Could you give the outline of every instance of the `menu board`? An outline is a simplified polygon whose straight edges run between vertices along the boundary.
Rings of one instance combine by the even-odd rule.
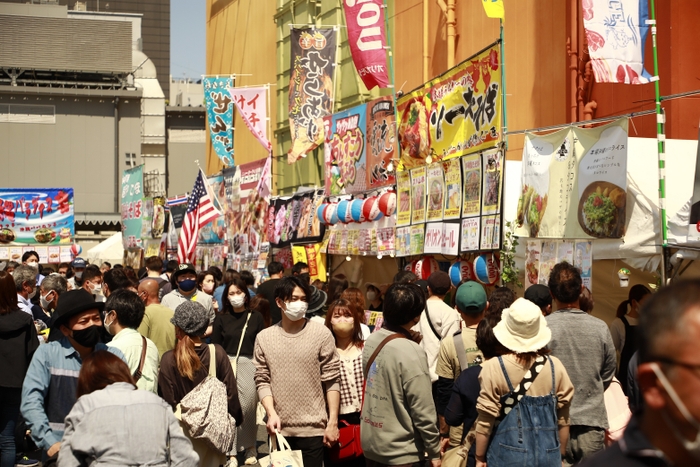
[[[397,176],[398,205],[397,206],[397,226],[403,226],[410,225],[411,221],[411,180],[409,171],[399,172]]]
[[[459,219],[461,211],[462,201],[462,187],[460,159],[452,159],[443,163],[445,174],[445,198],[444,219]]]
[[[411,175],[411,188],[412,212],[411,223],[414,224],[425,223],[426,219],[426,167],[419,167],[410,171]]]
[[[443,167],[441,162],[437,162],[427,167],[427,194],[428,198],[427,207],[427,221],[430,222],[442,220],[443,216],[445,192],[445,181]]]

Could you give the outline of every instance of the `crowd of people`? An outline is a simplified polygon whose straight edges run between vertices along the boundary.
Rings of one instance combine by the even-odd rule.
[[[0,265],[0,467],[42,465],[183,465],[220,466],[255,465],[258,461],[258,426],[265,426],[270,437],[282,436],[291,450],[300,452],[304,466],[561,466],[691,466],[700,463],[700,362],[696,346],[700,338],[700,281],[677,282],[654,293],[642,285],[633,286],[610,326],[590,314],[595,304],[577,269],[564,261],[552,269],[547,285],[531,286],[520,299],[508,288],[487,289],[472,280],[454,286],[445,272],[435,271],[425,281],[404,270],[385,283],[368,282],[356,289],[342,273],[312,284],[307,264],[297,263],[286,277],[282,264],[272,261],[267,267],[269,278],[258,285],[251,272],[211,268],[200,272],[192,265],[148,257],[142,270],[105,263],[98,267],[78,258],[55,269],[39,267],[39,255],[27,251],[19,262]],[[383,324],[366,322],[370,311],[382,311]],[[619,386],[628,398],[608,397]],[[623,424],[611,415],[629,410]]]

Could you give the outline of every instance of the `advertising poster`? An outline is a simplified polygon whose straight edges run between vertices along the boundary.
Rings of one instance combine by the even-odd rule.
[[[291,72],[289,90],[289,116],[292,141],[292,146],[288,153],[288,163],[292,164],[325,141],[323,118],[332,114],[334,90],[333,74],[336,60],[336,31],[332,28],[319,29],[313,28],[303,29],[291,28],[290,34],[291,50]]]
[[[606,125],[594,128],[568,128],[543,136],[526,134],[523,152],[522,191],[516,215],[517,235],[522,236],[546,238],[621,238],[625,232],[627,196],[627,153],[628,119],[621,119]]]
[[[540,284],[547,285],[550,273],[558,261],[558,245],[560,242],[552,240],[554,241],[543,241],[540,248],[540,258],[538,279]]]
[[[207,112],[207,120],[213,148],[215,153],[226,167],[234,166],[233,112],[234,105],[230,95],[229,91],[233,86],[233,79],[229,77],[204,77],[202,81]]]
[[[460,159],[452,159],[443,163],[445,174],[445,200],[444,219],[458,219],[461,213],[462,199],[462,188]]]
[[[366,138],[367,146],[366,153],[367,163],[366,167],[367,175],[367,190],[396,184],[395,172],[389,172],[389,165],[397,153],[396,126],[393,100],[391,96],[385,96],[372,101],[366,104],[367,113],[366,122]]]
[[[411,221],[411,181],[410,172],[406,171],[397,173],[397,195],[398,199],[397,214],[397,220],[396,222],[397,226],[401,226],[410,225]]]
[[[330,143],[330,166],[331,174],[330,195],[349,194],[365,191],[367,184],[367,167],[365,137],[366,132],[367,104],[362,104],[332,116],[332,135]]]
[[[410,255],[411,235],[411,227],[401,227],[396,229],[396,257],[402,257]]]
[[[466,156],[461,159],[463,167],[463,177],[464,189],[462,213],[462,217],[470,217],[480,215],[481,199],[481,186],[482,182],[481,169],[481,159],[479,154],[473,155]]]
[[[123,171],[121,187],[121,218],[123,242],[123,248],[139,248],[142,244],[141,238],[144,196],[143,191],[143,164],[134,168]]]
[[[480,250],[493,250],[500,249],[500,216],[494,215],[496,216],[483,216],[481,219],[481,241]]]
[[[557,255],[556,262],[559,263],[565,261],[570,264],[574,264],[574,242],[565,240],[557,243]]]
[[[348,42],[355,67],[366,88],[370,90],[376,86],[386,88],[389,84],[385,46],[387,45],[385,27],[383,0],[365,0],[361,2],[349,1],[343,2],[348,36]]]
[[[410,255],[417,255],[422,254],[424,250],[425,234],[425,226],[422,224],[418,225],[414,225],[410,227]]]
[[[441,253],[442,249],[443,223],[440,222],[436,223],[428,223],[425,228],[424,243],[424,248],[422,253],[439,254]]]
[[[360,230],[347,230],[347,253],[351,255],[360,255],[359,244],[359,236]]]
[[[540,276],[539,272],[540,268],[540,259],[542,251],[542,242],[535,240],[528,240],[526,243],[525,266],[525,281],[524,288],[525,290],[531,286],[540,283]]]
[[[459,234],[460,227],[459,223],[443,223],[443,229],[442,246],[441,253],[444,255],[450,255],[450,256],[459,254]]]
[[[460,250],[461,252],[474,251],[478,251],[481,232],[480,226],[481,224],[481,217],[473,217],[471,218],[466,218],[462,219]]]
[[[372,229],[360,229],[359,232],[359,236],[358,241],[360,254],[367,254],[371,252],[372,242],[371,233],[372,235]]]
[[[593,247],[591,241],[575,241],[574,262],[572,264],[580,270],[584,287],[585,286],[592,290],[592,258],[593,256],[592,251]]]
[[[501,108],[502,104],[500,58],[500,46],[497,42],[417,89],[404,95],[397,101],[398,129],[401,151],[401,164],[405,170],[425,164],[426,157],[430,155],[434,160],[444,160],[496,146],[501,138]]]
[[[483,172],[483,185],[482,208],[482,215],[500,214],[502,193],[503,167],[503,163],[502,154],[498,151],[490,151],[482,154]]]
[[[226,220],[224,215],[217,218],[199,229],[197,244],[223,244],[226,232]],[[208,189],[215,205],[221,212],[225,212],[223,208],[225,195],[225,184],[223,174],[207,177]]]
[[[437,162],[427,167],[427,185],[428,189],[427,218],[427,222],[443,220],[444,201],[445,193],[445,180],[442,162]]]
[[[412,213],[411,220],[411,224],[425,223],[426,219],[426,167],[420,167],[411,170],[411,209]]]
[[[300,193],[288,198],[279,198],[270,205],[268,212],[268,220],[273,227],[267,231],[273,237],[268,239],[273,248],[281,248],[292,243],[321,243],[325,232],[325,228],[314,214],[316,208],[322,201],[323,191]],[[254,240],[256,239],[249,234],[243,236]],[[254,244],[249,247],[254,250]]]
[[[377,229],[377,254],[388,255],[395,253],[395,233],[394,228],[390,227],[384,228]]]
[[[14,242],[30,244],[50,245],[55,244],[70,244],[75,234],[74,221],[74,204],[72,188],[0,188],[0,244],[8,244]]]

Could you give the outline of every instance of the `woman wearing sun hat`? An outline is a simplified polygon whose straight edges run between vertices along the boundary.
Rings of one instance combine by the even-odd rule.
[[[574,388],[561,362],[555,357],[549,356],[546,347],[552,336],[539,306],[521,297],[503,311],[501,322],[492,330],[501,347],[496,352],[498,356],[483,363],[480,375],[481,391],[477,401],[476,450],[477,467],[483,466],[496,467],[517,461],[521,465],[536,465],[540,467],[560,467],[569,435],[569,406],[574,393]]]

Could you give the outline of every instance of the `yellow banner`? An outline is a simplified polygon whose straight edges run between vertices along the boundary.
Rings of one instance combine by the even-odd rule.
[[[397,105],[401,151],[401,171],[426,164],[426,157],[431,156],[433,162],[450,159],[495,146],[501,139],[501,120],[502,104],[500,58],[500,47],[498,42],[488,48],[399,99]]]
[[[482,0],[482,2],[486,15],[491,18],[499,18],[505,20],[505,16],[504,5],[503,0]]]

